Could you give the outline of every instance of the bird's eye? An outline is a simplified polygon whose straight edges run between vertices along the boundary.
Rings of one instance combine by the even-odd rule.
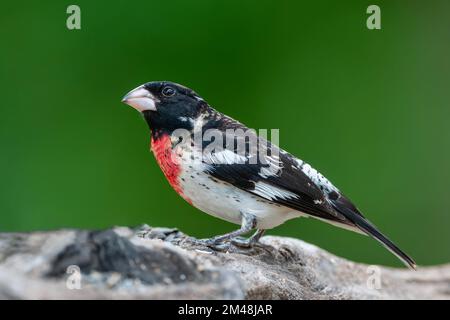
[[[162,94],[166,97],[170,97],[174,95],[175,93],[175,89],[169,86],[167,86],[163,88],[161,92],[162,92]]]

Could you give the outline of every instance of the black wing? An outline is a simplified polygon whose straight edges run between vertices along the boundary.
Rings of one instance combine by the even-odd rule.
[[[241,189],[272,202],[294,209],[311,216],[349,226],[355,226],[345,216],[337,211],[328,200],[343,197],[336,188],[325,178],[307,164],[253,133],[241,124],[223,115],[219,120],[209,122],[210,126],[206,126],[202,129],[218,128],[222,135],[223,151],[208,150],[209,141],[205,141],[203,147],[203,159],[208,165],[208,171],[213,177],[229,183]],[[243,130],[246,134],[245,136],[224,131],[231,128],[235,130]]]
[[[269,141],[248,132],[246,127],[234,120],[225,116],[220,116],[216,121],[212,122],[212,127],[222,129],[224,154],[218,152],[204,153],[204,159],[207,164],[208,171],[213,177],[229,183],[241,189],[277,204],[285,206],[317,218],[369,235],[378,241],[411,268],[415,269],[415,262],[384,235],[369,221],[360,212],[345,196],[322,175],[306,163],[273,145]],[[225,128],[241,129],[247,132],[248,136],[233,135],[230,139],[229,133],[223,132]],[[226,141],[234,141],[231,146]],[[243,153],[242,145],[246,146]]]

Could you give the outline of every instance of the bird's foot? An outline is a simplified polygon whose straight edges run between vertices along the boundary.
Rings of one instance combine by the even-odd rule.
[[[225,241],[214,238],[209,238],[211,239],[190,239],[191,242],[195,245],[209,248],[216,251],[227,251],[230,247],[230,243]]]
[[[251,238],[236,237],[229,239],[224,240],[222,239],[218,240],[214,238],[208,239],[196,239],[190,238],[189,242],[198,247],[202,250],[206,250],[212,252],[219,252],[234,253],[250,255],[266,250],[266,246],[258,241],[257,239]]]
[[[204,241],[205,245],[210,248],[217,251],[228,251],[230,247],[230,242],[226,240],[222,239],[220,239],[217,237],[212,237],[214,238],[206,239]]]
[[[252,247],[257,242],[253,240],[255,239],[250,238],[248,239],[241,237],[236,237],[231,240],[231,244],[239,248],[243,248],[248,249]]]
[[[226,240],[213,238],[204,240],[205,245],[210,248],[217,251],[241,252],[242,248],[245,251],[252,248],[256,244],[257,240],[253,238],[235,237]]]
[[[259,239],[264,235],[265,231],[264,229],[258,229],[256,233],[251,236],[250,238],[236,237],[231,240],[232,244],[237,247],[241,248],[250,249],[254,247],[259,244]]]

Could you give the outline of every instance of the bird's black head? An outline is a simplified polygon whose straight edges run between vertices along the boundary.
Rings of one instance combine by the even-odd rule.
[[[144,116],[151,129],[156,130],[162,130],[170,132],[179,128],[191,129],[193,122],[208,106],[205,101],[192,90],[188,88],[178,84],[166,81],[157,81],[144,84],[129,92],[121,101],[140,111]]]

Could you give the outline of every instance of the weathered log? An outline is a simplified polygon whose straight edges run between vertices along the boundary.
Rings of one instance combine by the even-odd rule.
[[[176,229],[143,227],[138,230],[122,227],[102,231],[66,230],[26,233],[0,233],[0,298],[7,299],[230,299],[450,299],[450,265],[420,268],[416,271],[358,264],[335,256],[315,246],[296,239],[270,236],[263,237],[260,244],[251,249],[243,249],[232,246],[220,253],[197,243]]]

